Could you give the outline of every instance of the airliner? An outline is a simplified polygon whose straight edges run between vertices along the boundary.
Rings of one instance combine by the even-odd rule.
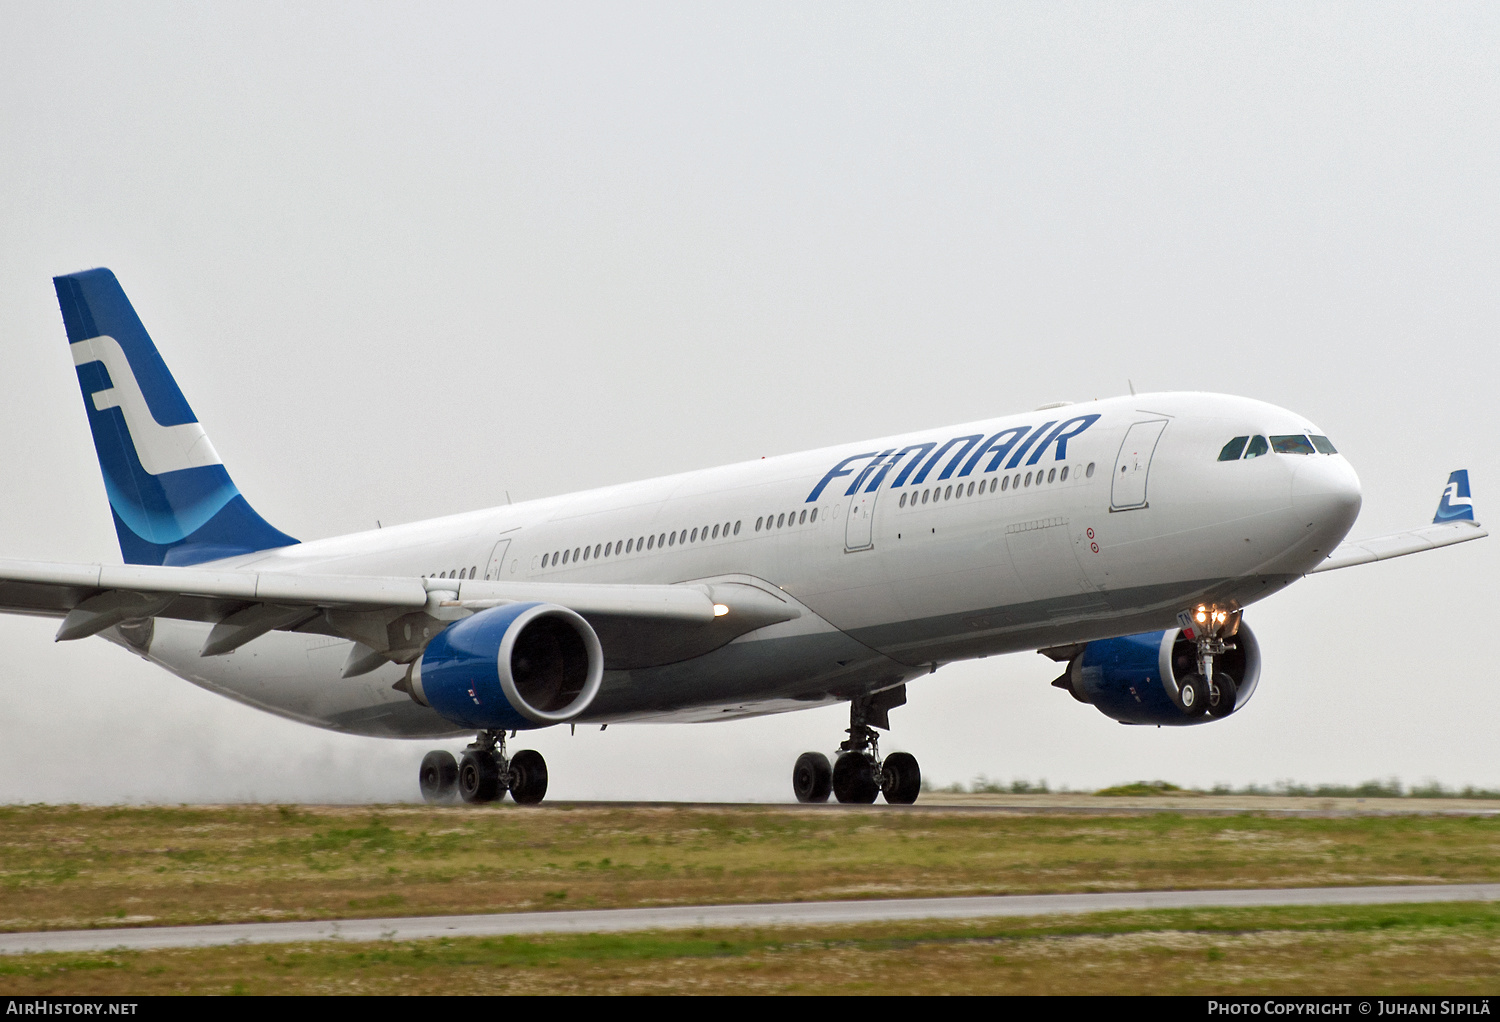
[[[879,737],[912,683],[954,661],[1035,650],[1066,666],[1053,685],[1125,725],[1201,725],[1241,712],[1261,680],[1261,651],[1242,611],[1307,575],[1483,538],[1464,469],[1451,473],[1432,524],[1361,543],[1345,542],[1362,503],[1358,476],[1324,431],[1301,414],[1245,397],[1203,393],[1131,394],[791,454],[324,539],[298,541],[262,519],[241,494],[112,272],[99,268],[53,278],[121,549],[123,565],[0,560],[0,611],[59,618],[58,642],[98,636],[201,687],[285,718],[344,733],[416,740],[475,736],[460,758],[438,749],[421,760],[417,785],[427,801],[542,801],[548,766],[536,750],[507,750],[520,732],[559,725],[719,721],[847,702],[850,724],[836,750],[804,753],[792,767],[792,792],[800,802],[914,803],[922,787],[919,765],[910,753],[879,754]]]

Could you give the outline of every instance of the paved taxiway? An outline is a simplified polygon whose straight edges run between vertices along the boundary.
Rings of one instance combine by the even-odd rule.
[[[804,926],[934,919],[960,919],[1154,909],[1389,904],[1470,901],[1500,901],[1500,884],[1469,884],[1100,893],[874,900],[619,909],[138,928],[55,931],[0,934],[0,954],[152,949],[343,940],[352,942],[559,933],[584,933],[764,926]]]

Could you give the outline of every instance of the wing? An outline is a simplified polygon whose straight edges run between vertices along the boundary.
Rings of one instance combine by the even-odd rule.
[[[1457,470],[1452,473],[1441,497],[1437,512],[1431,525],[1409,531],[1357,542],[1347,542],[1334,549],[1327,558],[1308,574],[1384,560],[1483,538],[1489,534],[1474,518],[1467,470]]]
[[[243,572],[167,566],[75,564],[0,560],[0,612],[63,618],[56,637],[62,642],[98,634],[123,623],[165,618],[213,623],[200,655],[223,655],[275,629],[342,636],[356,642],[345,674],[365,673],[386,660],[403,663],[417,658],[429,639],[453,621],[488,608],[515,602],[556,603],[580,613],[599,635],[609,669],[649,666],[702,654],[754,629],[801,616],[796,603],[761,580],[736,576],[672,585],[616,585],[490,582],[474,580]]]

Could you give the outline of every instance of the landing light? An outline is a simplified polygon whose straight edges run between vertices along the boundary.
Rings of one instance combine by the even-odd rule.
[[[715,603],[713,609],[715,617],[721,617],[727,615],[730,609],[727,605]]]

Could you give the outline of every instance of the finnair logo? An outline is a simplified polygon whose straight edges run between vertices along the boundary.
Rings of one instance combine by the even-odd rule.
[[[100,336],[70,344],[75,367],[101,361],[108,372],[112,386],[92,393],[93,407],[100,412],[113,407],[121,410],[138,458],[145,472],[154,476],[187,469],[221,464],[221,460],[201,425],[196,422],[164,427],[155,420],[122,346],[112,336]]]
[[[1474,520],[1474,514],[1468,479],[1467,470],[1459,470],[1452,473],[1444,492],[1434,520],[1435,523],[1458,520]]]
[[[894,477],[891,488],[923,484],[942,458],[950,458],[937,477],[938,481],[946,480],[956,472],[960,478],[969,476],[986,455],[989,459],[982,472],[996,472],[1004,462],[1006,470],[1016,468],[1030,451],[1026,466],[1036,466],[1048,449],[1055,447],[1055,461],[1067,460],[1067,442],[1082,433],[1102,416],[1093,413],[1062,421],[1050,420],[1035,428],[1028,426],[1010,427],[988,437],[978,434],[953,438],[939,446],[935,441],[912,445],[900,450],[874,451],[845,458],[825,474],[806,499],[806,503],[816,501],[828,485],[838,478],[853,475],[854,479],[845,492],[846,496],[855,494],[867,481],[866,494],[877,490],[898,464],[903,465]],[[856,472],[855,467],[861,462],[867,463]]]

